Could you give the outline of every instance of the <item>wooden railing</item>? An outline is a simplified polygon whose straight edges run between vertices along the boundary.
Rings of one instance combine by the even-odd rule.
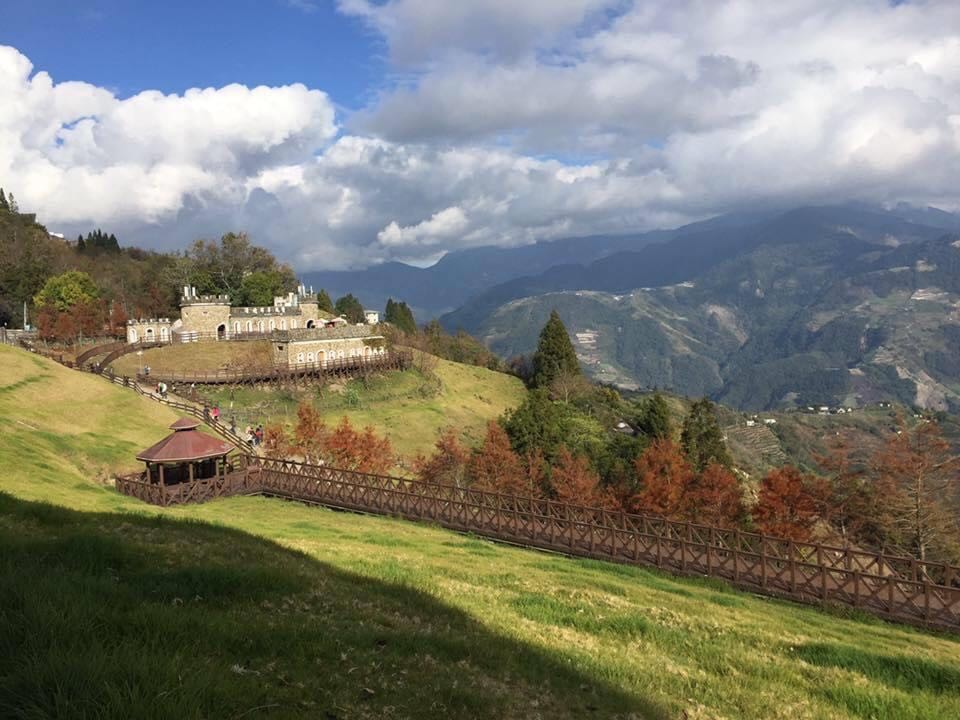
[[[116,489],[122,494],[130,496],[151,504],[167,507],[175,505],[194,504],[228,496],[257,494],[261,492],[261,485],[258,468],[234,467],[222,476],[170,485],[162,485],[147,480],[142,472],[115,477]]]
[[[955,566],[813,543],[801,543],[756,534],[534,499],[391,477],[377,476],[294,462],[260,458],[262,493],[332,507],[427,521],[503,541],[581,556],[660,568],[680,575],[704,575],[724,579],[739,588],[805,603],[845,605],[900,622],[960,631],[960,574]]]
[[[189,372],[176,372],[152,369],[149,375],[137,374],[137,380],[143,382],[160,382],[186,384],[228,384],[285,382],[318,377],[331,377],[392,370],[405,370],[412,366],[412,353],[405,351],[392,351],[382,355],[337,359],[321,363],[301,364],[289,366],[276,366]]]

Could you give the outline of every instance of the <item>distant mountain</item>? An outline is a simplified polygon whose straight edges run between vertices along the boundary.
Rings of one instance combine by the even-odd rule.
[[[594,377],[627,386],[664,387],[686,395],[709,395],[735,407],[757,409],[810,404],[859,405],[879,400],[895,400],[937,409],[960,409],[960,239],[944,232],[943,221],[929,226],[903,218],[900,212],[846,207],[797,209],[746,226],[681,229],[667,242],[605,257],[586,266],[553,268],[535,277],[515,279],[481,295],[442,320],[450,327],[465,326],[503,356],[530,351],[552,307],[557,309],[573,334],[583,363]]]

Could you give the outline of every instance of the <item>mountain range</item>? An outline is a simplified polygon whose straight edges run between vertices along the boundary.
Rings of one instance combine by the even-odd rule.
[[[754,410],[807,405],[859,405],[890,399],[933,409],[960,409],[960,216],[934,209],[899,205],[889,209],[847,205],[733,214],[672,230],[624,236],[572,239],[511,249],[483,248],[452,253],[429,269],[411,268],[398,263],[349,274],[323,274],[329,290],[336,278],[369,303],[364,287],[375,285],[383,296],[398,296],[427,311],[462,303],[440,319],[449,330],[466,329],[502,356],[531,352],[551,309],[557,309],[575,340],[582,364],[595,378],[626,387],[662,387],[687,395],[707,395],[738,408]]]

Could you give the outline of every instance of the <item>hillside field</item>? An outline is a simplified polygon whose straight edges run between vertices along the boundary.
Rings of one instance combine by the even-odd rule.
[[[427,362],[415,361],[415,367],[403,372],[389,372],[366,379],[297,389],[202,388],[205,397],[219,404],[225,419],[235,418],[239,428],[259,423],[289,425],[295,421],[297,406],[304,401],[313,403],[328,423],[335,424],[346,414],[355,426],[371,425],[379,433],[389,437],[396,451],[407,458],[430,453],[438,432],[449,425],[456,428],[464,442],[474,445],[484,436],[486,424],[522,402],[525,390],[520,379],[483,368],[451,362],[429,356]],[[155,370],[177,371],[238,367],[244,364],[269,364],[269,343],[257,341],[230,343],[201,343],[169,346],[146,351],[142,359]],[[138,358],[129,354],[114,363],[114,371],[121,374],[135,374]]]
[[[257,717],[762,718],[943,718],[960,716],[960,640],[739,593],[713,581],[676,579],[656,572],[517,549],[409,522],[323,510],[264,498],[236,498],[178,509],[156,509],[116,494],[104,478],[110,469],[135,467],[134,453],[166,434],[169,411],[118,387],[18,350],[0,346],[0,414],[8,431],[0,459],[0,717]]]

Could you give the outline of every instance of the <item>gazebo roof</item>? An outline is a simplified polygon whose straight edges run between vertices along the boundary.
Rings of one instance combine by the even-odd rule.
[[[196,431],[200,423],[190,418],[182,418],[169,427],[175,431],[162,440],[138,454],[136,459],[147,462],[168,463],[197,461],[226,455],[233,450],[233,445]]]

